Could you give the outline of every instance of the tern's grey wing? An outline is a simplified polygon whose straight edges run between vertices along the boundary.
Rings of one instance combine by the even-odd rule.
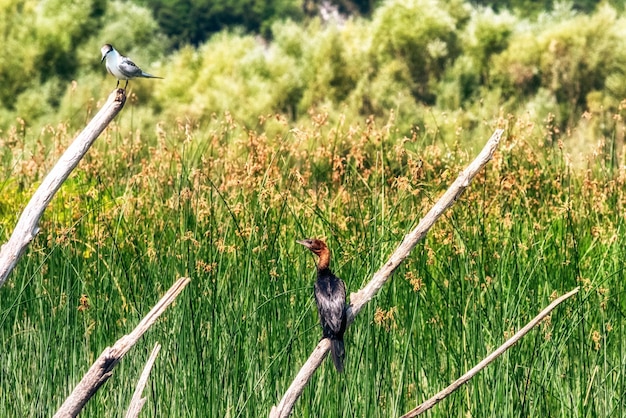
[[[129,78],[139,77],[142,76],[142,71],[136,64],[126,57],[122,57],[119,64],[118,68],[122,74]]]

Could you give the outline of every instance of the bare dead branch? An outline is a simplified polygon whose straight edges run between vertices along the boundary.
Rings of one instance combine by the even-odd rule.
[[[543,310],[532,320],[509,339],[501,346],[449,386],[432,397],[414,409],[402,416],[402,418],[408,418],[415,417],[428,410],[436,404],[451,394],[497,358],[516,343],[562,302],[579,292],[579,287],[576,287],[575,289],[560,297],[555,300],[547,307]]]
[[[4,285],[6,280],[29,244],[39,232],[39,221],[48,205],[60,187],[90,148],[93,143],[111,121],[123,108],[126,98],[124,90],[116,89],[109,96],[107,101],[81,133],[77,136],[41,183],[22,213],[8,242],[0,248],[0,288]]]
[[[138,382],[127,412],[126,418],[137,418],[147,398],[142,398],[142,394],[146,384],[153,365],[160,350],[161,346],[159,343],[156,343],[150,356],[145,366]]]
[[[357,292],[351,294],[347,320],[348,325],[354,321],[355,316],[359,313],[366,303],[372,299],[391,276],[397,267],[404,261],[415,246],[426,234],[447,208],[453,205],[475,176],[492,157],[504,132],[504,129],[497,129],[492,135],[483,149],[473,162],[464,170],[460,174],[456,180],[425,216],[420,221],[416,228],[408,234],[386,263],[375,273],[371,281],[363,288]],[[312,375],[328,352],[330,343],[325,339],[320,342],[304,365],[287,391],[277,406],[272,407],[269,418],[288,417],[291,413],[294,404],[301,394]]]
[[[114,367],[148,329],[169,306],[175,299],[190,281],[190,279],[185,277],[177,280],[177,281],[146,316],[142,320],[131,333],[120,338],[112,347],[107,347],[104,350],[54,416],[56,418],[76,417],[80,412],[86,403],[95,393],[111,376]]]

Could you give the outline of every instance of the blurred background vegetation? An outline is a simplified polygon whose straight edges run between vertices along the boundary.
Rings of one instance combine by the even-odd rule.
[[[133,81],[134,127],[153,127],[160,122],[173,122],[182,116],[199,125],[227,112],[250,129],[258,125],[259,115],[281,114],[295,124],[308,120],[311,109],[327,111],[333,118],[387,118],[392,111],[398,128],[406,134],[424,127],[424,120],[443,113],[455,119],[468,138],[498,109],[505,113],[522,114],[528,113],[561,129],[578,126],[585,111],[601,117],[583,120],[585,131],[605,135],[613,129],[610,120],[626,94],[626,40],[623,1],[532,2],[527,0],[500,2],[490,1],[389,0],[385,1],[244,0],[232,1],[185,0],[126,1],[78,0],[69,3],[59,0],[8,0],[0,4],[0,25],[5,54],[0,55],[0,130],[21,129],[26,137],[36,138],[45,126],[61,123],[77,130],[114,84],[100,63],[99,46],[108,42],[150,72],[166,77],[163,81]]]

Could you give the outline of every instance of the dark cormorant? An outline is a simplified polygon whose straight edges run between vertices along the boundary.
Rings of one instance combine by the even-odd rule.
[[[306,247],[319,257],[317,265],[317,278],[314,288],[315,299],[317,304],[320,322],[323,332],[323,338],[329,338],[331,341],[331,351],[333,362],[338,372],[343,372],[343,360],[345,356],[343,337],[346,326],[346,311],[345,306],[346,294],[346,290],[344,282],[333,274],[329,268],[330,258],[330,252],[326,245],[323,241],[316,239],[297,240],[296,242]]]

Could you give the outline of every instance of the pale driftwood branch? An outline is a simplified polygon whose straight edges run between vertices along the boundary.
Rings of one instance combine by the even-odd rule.
[[[355,316],[359,313],[366,303],[372,299],[400,264],[404,261],[415,246],[426,234],[447,208],[453,205],[475,176],[492,157],[504,132],[504,129],[497,129],[492,135],[481,152],[471,164],[464,170],[460,174],[456,180],[419,223],[415,229],[408,234],[386,263],[375,273],[371,281],[363,288],[357,292],[351,294],[347,320],[348,325],[354,321]],[[328,340],[322,340],[315,349],[300,371],[295,379],[277,406],[272,407],[269,418],[288,417],[291,413],[294,404],[301,394],[313,373],[319,366],[326,355],[330,346]]]
[[[517,342],[534,327],[538,324],[554,309],[561,303],[575,294],[579,291],[579,286],[568,293],[558,298],[542,311],[531,321],[515,334],[501,346],[445,389],[441,391],[414,409],[402,416],[401,418],[408,418],[415,417],[428,410],[436,404],[448,396],[469,380]]]
[[[122,337],[111,347],[106,347],[100,356],[91,367],[86,374],[60,408],[54,416],[56,418],[74,417],[78,415],[86,403],[100,387],[103,384],[111,377],[113,368],[130,349],[167,308],[175,299],[190,281],[190,278],[180,278],[168,291],[154,307],[142,320],[131,333]]]
[[[156,343],[154,348],[143,370],[132,398],[125,418],[137,418],[147,398],[142,398],[142,394],[148,379],[150,372],[162,345]]]
[[[420,221],[416,228],[408,234],[386,263],[375,273],[371,281],[367,283],[365,287],[350,296],[351,305],[348,312],[348,321],[352,322],[363,306],[373,298],[395,270],[406,258],[419,241],[423,238],[445,210],[452,206],[463,192],[469,185],[475,176],[491,159],[497,147],[504,132],[504,129],[497,129],[492,135],[478,156],[463,170],[455,181],[424,217]]]
[[[4,285],[6,280],[29,244],[39,232],[39,221],[48,205],[60,187],[80,161],[93,143],[111,121],[119,112],[123,108],[126,98],[124,90],[116,89],[109,96],[107,101],[81,133],[77,136],[41,183],[22,213],[8,242],[0,248],[0,288]]]

